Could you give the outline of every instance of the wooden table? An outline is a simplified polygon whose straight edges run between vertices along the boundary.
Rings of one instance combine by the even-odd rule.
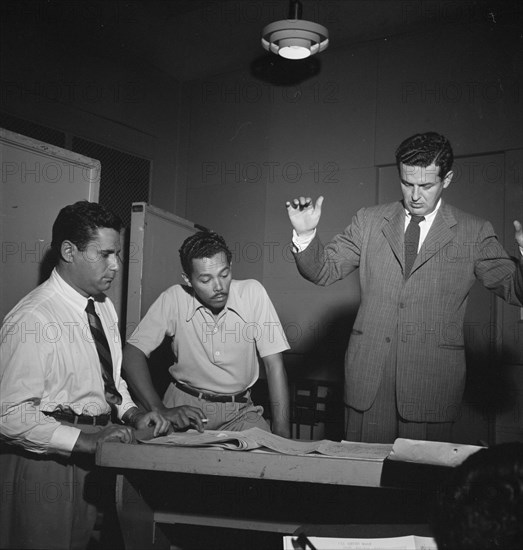
[[[166,548],[170,545],[166,527],[181,524],[201,525],[291,534],[304,524],[409,525],[404,534],[412,534],[411,525],[427,524],[428,500],[432,493],[423,480],[435,478],[423,474],[418,483],[409,470],[394,476],[394,463],[376,461],[333,458],[315,455],[293,456],[261,451],[237,451],[135,444],[129,445],[107,441],[99,447],[96,457],[97,464],[117,469],[116,503],[126,549]]]

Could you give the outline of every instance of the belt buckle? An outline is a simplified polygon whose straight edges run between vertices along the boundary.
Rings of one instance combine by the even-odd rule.
[[[233,402],[239,402],[241,403],[243,401],[238,401],[236,400],[244,399],[246,396],[249,390],[248,389],[241,392],[232,396],[233,400]]]

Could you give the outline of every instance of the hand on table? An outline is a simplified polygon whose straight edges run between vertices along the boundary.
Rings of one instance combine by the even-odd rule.
[[[204,432],[204,422],[206,418],[202,410],[196,407],[186,405],[170,408],[166,407],[159,411],[159,413],[170,422],[175,430],[181,430],[187,428],[194,428],[200,432]]]

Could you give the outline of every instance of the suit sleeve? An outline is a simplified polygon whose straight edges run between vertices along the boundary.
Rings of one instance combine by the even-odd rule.
[[[344,278],[359,267],[364,233],[365,232],[366,218],[365,209],[361,209],[352,220],[351,224],[340,234],[336,235],[330,243],[323,245],[317,234],[307,248],[301,252],[293,252],[298,270],[304,278],[320,286],[327,286]]]
[[[520,252],[518,258],[512,257],[507,253],[498,240],[491,224],[487,220],[481,228],[476,249],[475,268],[475,274],[485,287],[490,290],[510,304],[519,306],[523,306],[523,263]]]

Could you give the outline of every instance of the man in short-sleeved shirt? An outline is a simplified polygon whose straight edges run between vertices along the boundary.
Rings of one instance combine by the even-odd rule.
[[[231,267],[231,254],[222,238],[211,232],[200,232],[187,239],[179,250],[187,286],[175,285],[164,291],[154,303],[129,339],[124,351],[124,367],[130,387],[148,409],[161,411],[177,427],[178,415],[184,416],[180,406],[188,405],[201,408],[207,420],[207,429],[243,430],[253,426],[270,429],[262,416],[263,409],[254,405],[250,398],[250,389],[259,377],[258,356],[263,360],[267,375],[274,432],[289,438],[288,399],[287,381],[281,353],[289,347],[276,312],[263,286],[256,280],[232,280]],[[162,342],[166,336],[170,338],[175,361],[169,370],[173,379],[162,402],[153,387],[147,365],[147,358]]]

